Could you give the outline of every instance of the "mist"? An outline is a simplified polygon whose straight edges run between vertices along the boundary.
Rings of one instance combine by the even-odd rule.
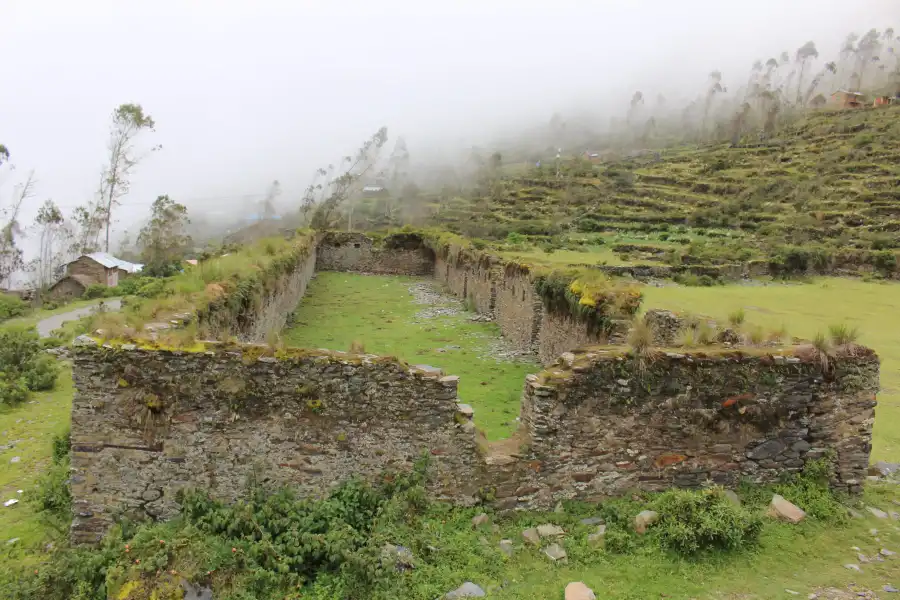
[[[815,39],[822,56],[836,54],[846,33],[900,23],[897,0],[712,2],[708,1],[604,3],[572,0],[555,3],[520,1],[429,3],[405,1],[345,2],[150,2],[2,0],[0,6],[0,141],[9,148],[15,171],[0,176],[0,205],[9,198],[12,185],[34,170],[38,184],[20,219],[27,226],[44,198],[52,198],[66,213],[94,198],[103,165],[111,111],[121,103],[140,103],[156,122],[155,132],[142,136],[141,143],[162,145],[137,167],[129,193],[112,218],[117,235],[145,217],[153,200],[163,193],[186,205],[193,216],[230,217],[251,212],[273,180],[281,182],[280,210],[296,206],[315,169],[349,155],[380,126],[388,126],[388,149],[400,135],[406,140],[413,162],[434,163],[461,155],[468,148],[512,141],[559,113],[604,127],[611,117],[624,117],[635,89],[652,98],[662,93],[673,106],[698,96],[711,70],[720,70],[734,88],[744,82],[752,63]]]

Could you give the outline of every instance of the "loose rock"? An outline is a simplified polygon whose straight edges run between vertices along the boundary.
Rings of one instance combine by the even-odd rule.
[[[793,523],[798,523],[804,519],[806,515],[804,511],[792,503],[783,498],[781,495],[774,494],[767,515]]]
[[[890,550],[886,549],[881,549],[879,553],[883,556],[892,556],[896,554],[896,553]]]
[[[604,519],[600,517],[593,517],[589,518],[581,519],[580,522],[583,525],[591,526],[604,524]]]
[[[862,571],[860,567],[856,564],[849,563],[844,565],[844,568],[855,571],[860,572]]]
[[[472,527],[477,528],[490,522],[488,515],[484,513],[482,513],[472,518]]]
[[[484,590],[479,586],[471,582],[466,582],[457,589],[447,593],[443,596],[444,600],[453,600],[461,598],[478,597],[483,597],[486,595]]]
[[[508,556],[512,556],[514,552],[514,545],[512,541],[513,540],[505,539],[499,542],[499,547],[502,552]]]
[[[596,532],[588,535],[588,542],[592,544],[596,544],[603,543],[605,537],[606,525],[602,524],[597,527]]]
[[[567,555],[564,549],[555,543],[546,548],[544,551],[545,555],[549,557],[553,562],[565,563],[567,560]]]
[[[888,514],[884,511],[875,507],[866,506],[866,510],[870,513],[877,518],[882,519],[888,519]]]
[[[537,531],[538,535],[542,538],[562,536],[565,532],[561,527],[551,524],[545,524],[537,527]]]
[[[643,535],[649,526],[656,522],[659,518],[659,514],[655,511],[645,510],[638,514],[635,518],[634,524],[635,526],[635,531],[639,534]]]
[[[596,600],[596,596],[593,591],[582,582],[571,582],[565,587],[564,600]]]
[[[533,545],[538,546],[540,545],[540,536],[536,528],[529,528],[522,531],[522,536],[525,540],[527,542]]]

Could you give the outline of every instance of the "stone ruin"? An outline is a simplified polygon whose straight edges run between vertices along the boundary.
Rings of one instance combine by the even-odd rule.
[[[471,407],[458,403],[457,378],[425,365],[411,366],[392,358],[299,348],[273,352],[263,345],[210,343],[200,352],[156,350],[79,338],[74,354],[75,396],[72,417],[73,540],[96,543],[118,514],[165,519],[177,513],[176,491],[199,486],[224,499],[239,498],[248,477],[295,486],[301,494],[316,496],[354,474],[373,480],[386,470],[407,470],[422,453],[431,457],[430,494],[461,506],[489,500],[500,510],[549,509],[563,499],[597,500],[636,489],[658,490],[673,486],[693,488],[711,483],[733,486],[743,479],[763,483],[802,469],[808,461],[828,457],[835,464],[833,487],[852,493],[860,493],[868,465],[878,385],[879,358],[870,350],[854,345],[839,348],[826,360],[809,346],[745,348],[720,345],[698,351],[651,351],[637,354],[624,346],[611,345],[570,316],[555,313],[542,304],[528,275],[482,261],[474,264],[442,258],[413,238],[388,248],[355,233],[323,238],[292,276],[303,280],[287,288],[302,293],[315,269],[400,273],[432,275],[497,323],[506,337],[541,357],[548,368],[524,380],[519,429],[512,439],[488,444],[473,425]],[[651,313],[658,346],[670,346],[680,327],[677,314]]]

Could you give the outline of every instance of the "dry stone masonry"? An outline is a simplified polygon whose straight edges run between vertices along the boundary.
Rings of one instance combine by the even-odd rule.
[[[177,512],[177,490],[201,486],[220,498],[238,499],[249,478],[294,486],[303,495],[318,496],[348,477],[378,478],[386,470],[408,469],[423,452],[433,461],[429,489],[433,497],[464,505],[491,498],[498,509],[551,508],[561,499],[595,500],[634,489],[657,490],[672,486],[698,487],[710,482],[731,486],[743,479],[767,483],[825,456],[835,463],[834,487],[858,494],[868,466],[879,364],[874,352],[852,344],[825,358],[810,348],[725,348],[682,354],[652,351],[637,357],[621,346],[600,345],[608,341],[571,315],[558,313],[542,302],[528,269],[483,258],[468,262],[434,252],[415,234],[396,235],[378,243],[362,234],[325,234],[272,291],[258,318],[248,320],[247,337],[256,337],[299,299],[315,269],[433,276],[478,311],[497,322],[504,336],[522,351],[537,353],[548,368],[524,381],[520,427],[513,444],[492,445],[477,436],[470,406],[457,404],[457,379],[429,366],[408,366],[397,359],[319,350],[271,350],[264,346],[210,343],[200,352],[143,349],[130,344],[100,346],[91,338],[78,338],[74,358],[75,395],[72,416],[72,488],[75,516],[72,532],[75,542],[96,542],[119,513],[165,519]],[[660,310],[646,316],[656,333],[658,346],[669,346],[685,325],[680,316]]]

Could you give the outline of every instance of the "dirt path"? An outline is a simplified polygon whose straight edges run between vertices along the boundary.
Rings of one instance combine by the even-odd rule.
[[[98,305],[102,302],[108,310],[119,310],[121,307],[121,298],[112,298],[103,300],[91,305],[48,317],[38,322],[36,326],[40,337],[49,337],[52,331],[60,327],[66,322],[76,320],[97,310]]]

